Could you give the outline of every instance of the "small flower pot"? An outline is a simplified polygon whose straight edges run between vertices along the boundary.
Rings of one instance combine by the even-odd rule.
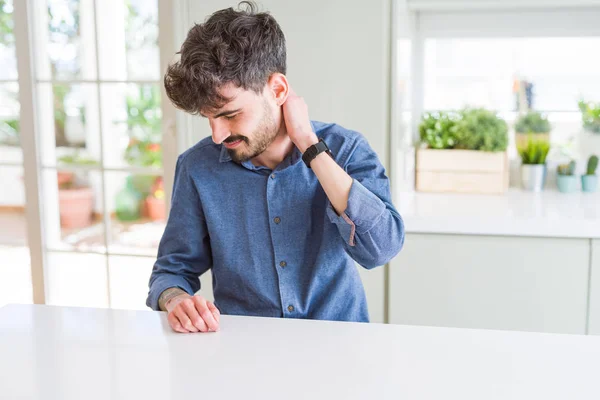
[[[583,175],[581,176],[582,186],[582,190],[585,192],[596,192],[598,185],[598,177],[595,175]]]
[[[574,192],[578,189],[577,187],[578,181],[576,175],[557,175],[557,186],[559,191],[563,193],[570,193]]]
[[[83,228],[92,224],[92,215],[94,198],[94,194],[92,188],[74,188],[72,189],[63,189],[59,190],[59,209],[61,226],[68,229],[77,228]]]
[[[543,190],[545,184],[546,174],[546,164],[522,164],[521,167],[521,181],[523,189],[530,191],[539,192]]]
[[[164,199],[159,199],[153,196],[148,196],[145,202],[150,219],[154,221],[166,221],[166,205]]]

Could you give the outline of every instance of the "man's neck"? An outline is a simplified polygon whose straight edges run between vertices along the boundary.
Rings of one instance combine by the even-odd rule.
[[[271,145],[262,153],[251,160],[252,163],[256,166],[264,166],[272,170],[278,165],[293,151],[295,146],[287,133],[285,127],[282,127]]]

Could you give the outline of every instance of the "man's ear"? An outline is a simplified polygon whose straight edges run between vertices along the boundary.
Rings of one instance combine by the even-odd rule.
[[[290,88],[286,76],[280,73],[273,73],[270,77],[267,83],[267,88],[270,94],[275,101],[278,106],[282,106],[286,101],[289,94]]]

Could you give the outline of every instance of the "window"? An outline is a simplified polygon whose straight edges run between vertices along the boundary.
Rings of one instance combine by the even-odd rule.
[[[28,258],[17,253],[14,248],[26,248],[24,227],[42,234],[42,246],[37,246],[45,277],[45,300],[47,304],[125,308],[145,308],[148,281],[165,224],[166,212],[163,166],[164,161],[174,164],[175,152],[163,153],[163,147],[158,36],[158,0],[43,0],[38,3],[0,0],[0,61],[9,67],[0,71],[0,175],[8,176],[9,191],[0,191],[0,284],[15,285],[22,275],[30,279],[25,282],[31,298],[31,269],[24,274],[15,266],[5,274],[5,253],[27,266]],[[19,124],[18,81],[20,76],[29,76],[33,87],[35,124],[34,135],[39,155],[33,164],[25,163],[29,178],[39,181],[40,191],[41,217],[39,221],[25,221],[24,208],[27,203],[22,177],[24,149],[19,148]],[[28,69],[29,62],[16,63],[12,13],[15,6],[23,17],[17,21],[33,21],[33,26],[15,30],[17,44],[25,42],[31,48],[33,72]],[[2,226],[14,227],[14,221],[22,221],[23,228],[17,232],[2,232]],[[21,299],[3,299],[4,290],[0,285],[0,301],[25,301]],[[28,188],[36,186],[33,180],[27,182]],[[22,287],[14,292],[27,293]],[[24,238],[15,244],[15,236]]]
[[[412,138],[416,141],[419,115],[423,112],[437,110],[449,111],[469,107],[483,107],[498,111],[511,127],[511,141],[514,123],[522,106],[547,114],[552,126],[551,141],[559,147],[571,145],[572,155],[577,157],[579,136],[582,129],[579,101],[600,102],[600,32],[595,21],[600,14],[599,8],[529,9],[525,10],[499,6],[498,10],[486,11],[454,8],[450,11],[433,9],[412,11],[402,10],[416,22],[409,36],[414,49],[411,53],[413,70],[409,78],[403,78],[406,73],[401,70],[396,72],[400,79],[414,82],[400,113],[415,110],[415,119],[411,124]],[[518,87],[525,88],[526,98],[518,96]],[[509,154],[516,158],[516,148],[509,146]],[[406,42],[406,38],[399,38],[398,43]]]

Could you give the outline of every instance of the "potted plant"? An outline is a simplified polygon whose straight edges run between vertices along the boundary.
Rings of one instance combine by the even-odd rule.
[[[533,135],[536,140],[544,140],[549,142],[549,138],[551,126],[546,116],[538,112],[530,111],[525,114],[520,115],[515,124],[516,140],[517,148],[526,146],[528,141],[529,136]]]
[[[166,212],[165,195],[163,181],[162,177],[158,177],[152,189],[151,193],[147,196],[146,201],[146,208],[149,216],[151,220],[156,221],[164,221],[166,218]]]
[[[551,145],[545,140],[537,140],[532,136],[530,135],[526,145],[518,148],[518,151],[522,162],[521,169],[521,183],[523,189],[536,192],[543,190],[546,178],[546,159]]]
[[[579,154],[582,161],[587,159],[595,153],[600,147],[600,103],[588,101],[580,100],[578,105],[581,112],[582,124],[582,129],[579,133],[578,138],[579,146]]]
[[[144,85],[127,93],[126,104],[127,111],[126,118],[113,121],[119,124],[125,124],[129,139],[127,146],[124,151],[123,158],[130,166],[152,169],[162,169],[162,138],[160,106],[160,89],[153,85]],[[149,216],[147,197],[151,194],[152,189],[157,183],[159,177],[155,174],[136,174],[128,178],[128,182],[121,191],[120,199],[128,198],[132,199],[135,191],[139,197],[140,201],[138,216]],[[125,221],[130,221],[136,213],[130,211],[122,213],[117,213],[117,219]]]
[[[563,193],[569,193],[574,192],[577,188],[577,180],[575,175],[576,165],[576,161],[572,161],[567,164],[562,164],[557,167],[557,186],[559,191]]]
[[[92,223],[92,219],[94,200],[94,194],[92,189],[89,184],[87,173],[83,172],[58,171],[57,174],[59,193],[59,210],[61,227],[66,228],[83,228],[88,226]],[[95,160],[83,157],[78,152],[73,155],[66,156],[59,158],[59,162],[63,164],[82,165],[94,165],[98,163]]]
[[[432,112],[424,114],[419,128],[421,145],[417,151],[416,170],[416,186],[418,191],[442,192],[485,193],[504,193],[508,187],[508,159],[506,150],[508,143],[508,129],[506,123],[493,112],[483,109],[471,109],[467,108],[457,113]]]
[[[596,175],[595,175],[598,164],[598,158],[595,154],[589,157],[587,165],[586,174],[581,176],[582,184],[582,190],[585,192],[596,192],[598,184],[598,179]]]

